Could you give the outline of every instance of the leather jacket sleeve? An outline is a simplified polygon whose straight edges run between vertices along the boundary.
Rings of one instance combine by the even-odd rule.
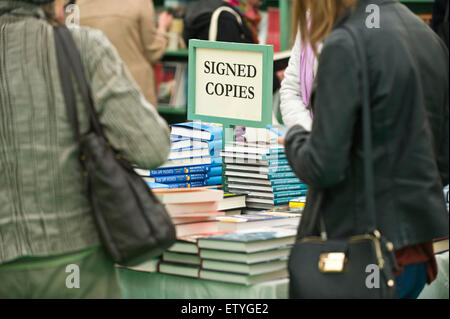
[[[345,173],[349,163],[349,156],[352,145],[355,126],[361,103],[360,84],[358,68],[359,67],[352,41],[343,30],[332,34],[326,43],[320,57],[316,87],[313,92],[312,101],[314,116],[314,121],[311,134],[299,125],[292,127],[286,137],[286,154],[293,169],[302,181],[315,188],[327,188],[337,184],[345,178]]]

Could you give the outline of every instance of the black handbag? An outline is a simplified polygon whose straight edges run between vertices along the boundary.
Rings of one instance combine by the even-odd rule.
[[[314,221],[313,225],[320,225],[321,236],[312,237],[307,230],[306,237],[298,240],[292,249],[288,265],[290,277],[289,292],[291,299],[362,299],[397,298],[397,294],[394,273],[397,267],[393,244],[388,242],[375,227],[376,223],[372,159],[371,124],[371,117],[368,68],[364,49],[358,40],[357,33],[349,28],[345,27],[353,39],[361,64],[362,74],[363,102],[362,119],[364,159],[364,175],[365,185],[364,194],[366,206],[365,223],[366,233],[342,239],[327,239],[325,224],[322,216],[313,216]]]
[[[91,93],[84,71],[79,53],[70,32],[66,27],[60,26],[54,28],[54,33],[57,57],[62,88],[68,116],[79,143],[81,153],[80,160],[86,185],[86,189],[93,211],[93,215],[103,246],[115,263],[131,266],[160,255],[175,242],[176,238],[175,228],[168,213],[141,177],[136,174],[132,166],[111,147],[103,132],[95,111]],[[80,134],[75,95],[72,80],[72,75],[75,80],[90,120],[90,130],[85,134]]]

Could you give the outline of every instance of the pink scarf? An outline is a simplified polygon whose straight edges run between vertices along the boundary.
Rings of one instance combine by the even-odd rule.
[[[303,101],[304,103],[310,111],[311,119],[313,116],[312,111],[310,105],[310,98],[313,84],[315,76],[314,75],[314,70],[315,56],[311,46],[309,43],[305,43],[302,47],[300,58],[300,81]]]

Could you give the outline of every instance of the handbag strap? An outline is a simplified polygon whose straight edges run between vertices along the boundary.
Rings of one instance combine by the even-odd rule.
[[[235,17],[240,25],[242,26],[243,22],[241,17],[236,11],[231,8],[226,6],[224,6],[217,8],[213,13],[211,19],[210,27],[209,32],[209,41],[215,41],[217,40],[218,28],[218,21],[220,16],[222,12],[227,12],[235,16]]]
[[[348,26],[344,26],[344,29],[350,34],[355,46],[357,57],[360,61],[362,78],[361,80],[362,86],[362,123],[363,145],[363,151],[364,159],[363,163],[364,167],[364,196],[366,207],[366,214],[363,214],[365,222],[363,225],[367,233],[373,233],[376,229],[376,213],[375,206],[374,183],[372,144],[371,113],[370,84],[366,51],[356,31]]]
[[[360,62],[362,78],[361,80],[362,92],[362,125],[363,147],[364,184],[364,196],[366,212],[357,217],[363,222],[358,224],[360,224],[363,232],[373,234],[376,229],[376,212],[375,207],[374,184],[373,162],[372,147],[371,124],[370,91],[370,84],[368,70],[368,65],[365,50],[356,32],[356,31],[347,26],[342,27],[348,32],[354,42],[357,58]],[[326,241],[328,237],[323,216],[319,210],[319,227],[322,239]]]
[[[54,33],[55,43],[62,89],[67,110],[68,117],[74,130],[75,134],[79,141],[81,136],[76,104],[76,99],[73,87],[72,76],[75,78],[83,103],[86,107],[90,123],[90,129],[99,135],[104,136],[102,128],[97,117],[93,102],[91,91],[87,82],[81,57],[72,36],[71,32],[64,26],[55,26]]]

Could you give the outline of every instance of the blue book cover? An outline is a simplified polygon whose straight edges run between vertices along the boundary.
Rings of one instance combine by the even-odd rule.
[[[195,174],[207,174],[210,176],[216,176],[222,174],[222,166],[210,165],[197,165],[195,166],[189,166],[181,167],[167,168],[152,170],[150,170],[149,176],[153,177],[166,176],[176,175]]]
[[[286,185],[273,186],[273,192],[294,191],[292,190],[303,190],[308,188],[309,187],[305,184],[291,184],[293,185],[288,184]]]
[[[164,164],[159,168],[172,168],[189,166],[206,165],[217,166],[222,165],[222,158],[218,157],[204,156],[206,157],[193,157],[173,160],[169,160]]]
[[[281,179],[292,178],[296,176],[294,172],[284,172],[280,173],[270,173],[269,172],[268,177],[270,180],[277,179]]]
[[[221,126],[216,126],[198,122],[185,122],[187,123],[182,123],[171,125],[172,129],[172,134],[191,138],[195,138],[208,141],[217,140],[222,140],[222,134],[223,130]]]
[[[273,194],[275,199],[288,197],[292,198],[293,197],[305,196],[307,192],[307,190],[292,190],[294,191],[290,191],[274,192]]]
[[[163,183],[161,184],[170,183],[181,183],[185,182],[204,181],[206,178],[206,174],[189,174],[187,175],[176,175],[168,176],[154,177],[156,183]]]
[[[275,154],[263,154],[262,156],[262,160],[278,160],[285,159],[287,158],[285,153],[279,153]]]
[[[280,159],[278,160],[268,160],[268,165],[269,167],[274,166],[282,166],[289,165],[289,164],[287,159]]]
[[[288,165],[284,165],[286,166],[275,166],[269,167],[269,173],[277,173],[288,172],[292,172],[292,168]]]
[[[302,182],[297,178],[280,178],[282,179],[270,180],[270,184],[273,186],[283,185],[294,184],[299,184]]]
[[[207,177],[223,176],[222,175],[222,166],[211,166],[210,170],[207,173]]]

